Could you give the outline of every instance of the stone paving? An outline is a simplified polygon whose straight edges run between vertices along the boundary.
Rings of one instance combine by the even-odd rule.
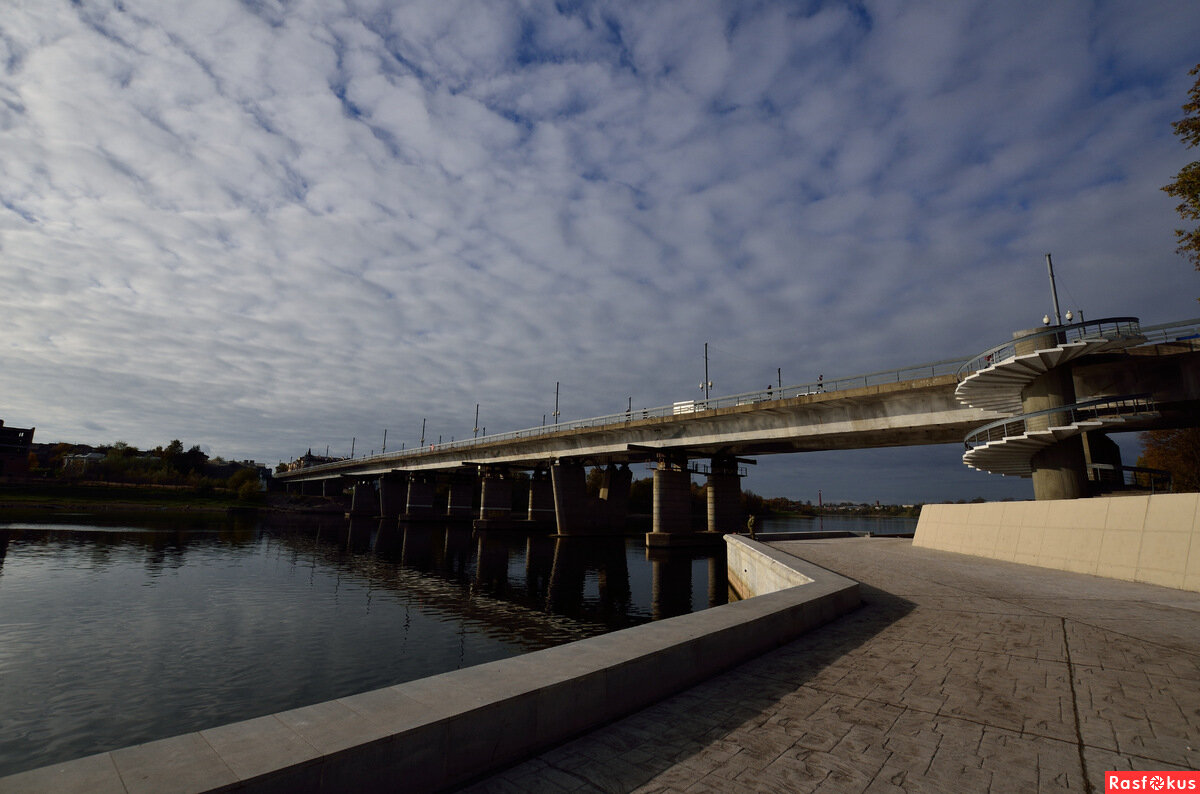
[[[772,546],[862,582],[864,607],[783,647],[637,713],[472,785],[468,792],[978,792],[1104,791],[1102,772],[1111,769],[1200,769],[1200,594],[916,548],[909,540],[875,538],[777,542]]]

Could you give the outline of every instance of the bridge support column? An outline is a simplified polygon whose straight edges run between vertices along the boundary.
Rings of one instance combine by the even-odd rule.
[[[1070,499],[1087,496],[1087,474],[1082,438],[1077,434],[1038,451],[1031,460],[1035,500]],[[1077,401],[1070,366],[1064,365],[1047,371],[1026,385],[1021,392],[1022,412],[1027,414],[1070,405]],[[1049,413],[1029,420],[1026,425],[1029,430],[1041,430],[1069,424],[1067,414]],[[1019,355],[1046,345],[1045,338],[1022,345],[1019,336],[1028,332],[1018,332],[1014,350]]]
[[[622,464],[619,468],[613,464],[609,464],[603,473],[600,494],[602,517],[608,531],[614,533],[623,532],[628,515],[629,496],[632,480],[632,473],[626,464]]]
[[[507,469],[489,466],[483,471],[481,490],[481,505],[478,519],[473,523],[476,529],[487,529],[506,528],[511,526],[512,482]]]
[[[405,475],[399,472],[382,476],[379,480],[379,516],[385,518],[394,518],[399,516],[404,512],[407,493],[407,479]]]
[[[446,517],[457,519],[467,519],[471,517],[473,505],[473,495],[476,484],[476,478],[472,475],[465,473],[456,473],[450,483]]]
[[[741,528],[740,481],[738,474],[736,459],[722,456],[712,458],[710,473],[707,478],[707,531],[722,534],[739,532]]]
[[[557,533],[561,535],[586,534],[588,528],[586,483],[583,464],[572,461],[556,461],[550,468]]]
[[[673,545],[677,537],[691,534],[691,512],[690,473],[687,469],[687,459],[660,455],[653,477],[653,515],[652,532],[646,535],[646,546]]]
[[[430,519],[434,517],[433,505],[434,487],[433,479],[429,474],[413,473],[409,478],[405,514],[403,518],[407,520],[413,520]]]
[[[552,526],[555,521],[555,505],[553,485],[548,471],[544,469],[538,469],[532,473],[529,483],[529,494],[527,514],[527,519],[535,526]]]
[[[356,482],[353,488],[351,506],[348,516],[353,517],[373,517],[378,515],[378,504],[376,490],[376,484],[374,480]]]
[[[1085,458],[1089,475],[1089,492],[1094,496],[1123,490],[1125,486],[1120,448],[1117,443],[1107,436],[1096,432],[1083,433],[1083,443]]]

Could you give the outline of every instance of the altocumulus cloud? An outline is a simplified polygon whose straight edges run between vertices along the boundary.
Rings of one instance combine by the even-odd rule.
[[[1174,253],[1172,202],[1158,190],[1188,158],[1169,130],[1187,89],[1200,15],[1184,2],[739,3],[250,1],[16,0],[0,16],[0,417],[39,427],[39,439],[158,444],[177,436],[232,458],[287,459],[309,447],[364,450],[415,442],[423,418],[430,438],[471,434],[475,402],[491,432],[540,424],[561,381],[564,420],[693,397],[707,340],[718,394],[759,389],[777,376],[792,383],[975,353],[1038,321],[1048,306],[1041,256],[1053,250],[1067,301],[1095,316],[1134,313],[1151,323],[1194,315],[1196,277]],[[863,455],[860,469],[831,465],[826,496],[907,500],[1018,492],[961,469],[953,450],[911,453],[927,484],[888,484],[886,455]],[[754,490],[806,495],[814,457],[793,471],[785,460],[761,466]]]

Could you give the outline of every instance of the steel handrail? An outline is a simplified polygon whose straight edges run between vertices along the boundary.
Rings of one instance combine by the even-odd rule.
[[[964,438],[964,445],[968,450],[984,444],[1018,436],[1028,432],[1029,420],[1054,414],[1066,415],[1069,421],[1056,427],[1069,427],[1077,422],[1105,416],[1144,413],[1154,410],[1154,403],[1149,393],[1143,393],[1102,398],[1033,412],[992,422],[974,430]],[[1002,432],[998,434],[991,432],[998,429]],[[1016,432],[1009,431],[1016,428]]]
[[[1149,326],[1142,326],[1141,330],[1146,339],[1146,344],[1152,344],[1166,342],[1188,341],[1193,343],[1200,339],[1200,317],[1187,320],[1177,321]]]
[[[1046,337],[1052,337],[1055,344],[1034,347],[1034,350],[1052,349],[1058,345],[1076,341],[1097,340],[1139,340],[1144,339],[1137,317],[1113,317],[1062,326],[1058,326],[1000,344],[965,362],[956,373],[960,382],[967,375],[990,366],[1016,357],[1016,347]]]

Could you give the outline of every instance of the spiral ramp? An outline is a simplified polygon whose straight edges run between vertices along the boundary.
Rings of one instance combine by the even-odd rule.
[[[1098,430],[1132,429],[1124,426],[1156,418],[1160,415],[1150,406],[1144,404],[1129,408],[1123,413],[1114,405],[1114,413],[1081,419],[1062,425],[1037,430],[1026,429],[1022,416],[1012,420],[1012,424],[1020,424],[1021,428],[1008,435],[979,443],[964,452],[963,462],[972,469],[1006,476],[1031,477],[1033,473],[1031,461],[1038,452],[1052,445],[1089,431]]]
[[[959,402],[972,407],[1015,415],[1022,411],[1021,390],[1042,374],[1085,356],[1118,351],[1145,342],[1145,337],[1138,332],[1117,334],[1087,336],[1056,344],[1049,338],[1050,347],[1019,355],[1014,354],[993,362],[985,362],[985,366],[965,376],[956,388],[955,396]]]
[[[966,437],[963,463],[972,469],[1009,476],[1032,477],[1032,458],[1041,450],[1089,431],[1122,428],[1159,416],[1145,395],[1126,395],[1061,406],[1053,411],[1022,414],[1022,389],[1042,375],[1088,356],[1119,351],[1145,342],[1136,318],[1112,318],[1055,329],[1012,341],[984,353],[964,367],[967,371],[956,388],[955,397],[959,402],[975,408],[994,411],[1013,417],[981,427]],[[1032,346],[1037,349],[1017,354],[1017,349]]]

